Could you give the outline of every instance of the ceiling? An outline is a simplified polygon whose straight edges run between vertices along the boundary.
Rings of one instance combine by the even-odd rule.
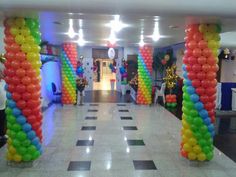
[[[200,0],[196,1],[190,0],[189,1],[183,0],[146,0],[121,0],[117,1],[97,0],[82,0],[78,1],[74,0],[43,0],[37,1],[23,0],[19,1],[13,0],[0,0],[0,19],[3,19],[8,16],[19,16],[34,17],[39,16],[42,35],[42,39],[48,41],[53,44],[60,44],[63,42],[77,40],[77,36],[72,40],[65,34],[68,30],[69,24],[69,19],[73,19],[75,32],[77,32],[79,27],[79,19],[82,19],[82,27],[84,34],[84,39],[89,42],[87,45],[95,46],[102,46],[107,44],[106,39],[109,37],[110,29],[104,25],[114,19],[114,14],[120,14],[120,18],[122,22],[129,25],[129,27],[122,29],[117,35],[118,40],[117,44],[120,46],[132,46],[137,45],[140,39],[140,35],[142,28],[144,31],[144,42],[153,44],[156,46],[164,46],[176,43],[183,42],[185,25],[189,23],[197,23],[202,22],[213,23],[211,22],[221,23],[223,27],[222,40],[223,45],[236,45],[231,35],[235,36],[236,26],[236,0],[227,0],[227,3],[221,0]],[[154,28],[154,19],[158,18],[160,33],[165,38],[161,38],[158,42],[154,43],[149,36],[152,35]],[[171,28],[175,26],[178,28]]]

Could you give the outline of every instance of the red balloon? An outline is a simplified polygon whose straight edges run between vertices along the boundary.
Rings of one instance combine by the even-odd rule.
[[[204,103],[204,108],[207,110],[212,110],[214,107],[213,103],[209,102],[208,101],[205,105]]]
[[[6,59],[11,61],[14,60],[15,56],[16,55],[12,52],[6,52],[4,56],[5,56]]]
[[[191,49],[195,49],[197,45],[197,42],[193,40],[187,43],[187,47],[189,47]]]
[[[8,69],[6,70],[7,74],[6,72],[7,76],[11,77],[15,76],[15,71],[12,69]]]
[[[200,33],[198,32],[193,35],[193,39],[197,41],[201,41],[203,39],[203,35]]]
[[[191,80],[196,79],[196,74],[193,72],[188,72],[188,74],[187,74],[189,79]]]
[[[197,60],[199,64],[204,65],[205,64],[207,59],[205,57],[201,56],[200,57],[199,56]]]
[[[28,86],[27,84],[26,90],[31,93],[33,93],[36,89],[35,85],[33,84],[29,84]]]
[[[26,87],[22,84],[20,84],[16,86],[16,91],[19,93],[24,93],[26,89]]]
[[[4,38],[4,42],[9,45],[13,44],[15,41],[14,37],[10,35],[8,35]]]
[[[209,97],[206,95],[202,95],[201,97],[200,95],[200,99],[203,103],[204,104],[205,104],[209,101]]]
[[[189,64],[188,58],[185,56],[183,58],[183,63],[187,65],[188,64]]]
[[[200,49],[204,49],[207,48],[207,42],[203,40],[202,40],[198,42],[198,46]]]
[[[31,125],[36,122],[36,116],[32,115],[29,115],[27,118],[27,120]]]
[[[16,70],[16,75],[21,78],[25,76],[26,73],[24,69],[20,68]]]
[[[203,56],[208,57],[210,57],[212,54],[211,50],[208,48],[203,49],[203,53],[202,51]]]
[[[31,115],[32,112],[31,109],[30,109],[26,107],[26,109],[25,107],[22,111],[23,115],[27,117],[27,116]]]
[[[15,58],[17,59],[15,60],[23,61],[27,58],[26,57],[25,53],[21,52],[17,52]]]
[[[20,79],[18,77],[14,76],[15,77],[11,77],[13,78],[11,79],[13,84],[18,86],[19,83],[20,85]]]
[[[211,117],[215,116],[215,111],[213,110],[209,111],[208,112],[209,116]]]
[[[5,45],[5,47],[4,47],[6,52],[11,52],[11,48],[10,45]]]
[[[29,108],[31,108],[32,109],[40,105],[40,101],[38,100],[28,100],[28,103],[27,101]]]
[[[193,56],[196,57],[200,57],[201,55],[201,49],[197,48],[196,47],[193,51]]]
[[[29,85],[31,82],[31,78],[27,76],[26,76],[22,78],[21,81],[24,85]]]
[[[12,95],[13,100],[15,101],[19,101],[21,99],[21,95],[19,93],[15,92],[13,92]]]
[[[26,75],[32,78],[35,78],[36,76],[36,72],[32,69],[28,69],[26,73]]]
[[[192,50],[188,49],[189,50],[185,50],[185,52],[184,52],[186,57],[189,57],[193,55],[193,54]]]
[[[215,94],[216,92],[216,88],[209,88],[207,89],[206,90],[206,94],[210,96]]]
[[[202,66],[202,70],[205,72],[209,72],[211,68],[212,67],[208,64],[203,64]]]
[[[212,65],[210,69],[211,71],[216,72],[219,70],[219,66],[216,64],[214,65]]]
[[[21,50],[19,45],[15,43],[13,43],[12,45],[11,43],[10,49],[11,47],[11,51],[15,53],[20,51]]]
[[[215,121],[215,116],[212,116],[211,118],[211,122],[214,123]]]
[[[8,84],[8,91],[12,93],[13,92],[15,91],[15,86],[11,84]],[[6,79],[5,77],[5,81],[8,83],[6,80]]]
[[[208,89],[208,88],[210,85],[210,81],[206,80],[202,80],[201,82],[201,86],[204,88]]]
[[[217,85],[217,80],[215,79],[211,81],[210,82],[210,87],[216,87]]]
[[[8,70],[6,69],[11,69],[11,62],[12,61],[8,60],[4,63],[5,67],[5,70],[4,71]]]
[[[211,72],[206,73],[206,77],[208,80],[212,80],[216,78],[216,73],[211,71]]]
[[[11,66],[13,69],[17,69],[20,68],[20,62],[16,60],[15,60],[11,62]]]
[[[32,125],[33,130],[38,130],[41,126],[41,124],[39,122],[35,121]]]
[[[189,73],[192,69],[191,65],[186,65],[186,69]]]
[[[210,57],[207,59],[207,63],[212,66],[212,65],[216,64],[216,59],[214,57]]]
[[[22,94],[22,97],[25,101],[26,99],[26,101],[31,99],[31,94],[27,92],[26,92]]]
[[[196,64],[197,64],[197,59],[194,57],[190,57],[188,58],[189,64],[193,65]]]
[[[194,88],[198,88],[201,84],[200,80],[196,79],[194,79],[193,81],[192,79],[192,84]]]
[[[31,65],[30,62],[29,62],[25,60],[26,61],[22,61],[21,63],[21,67],[24,69],[31,69]]]
[[[21,100],[17,101],[16,105],[22,110],[23,109],[26,107],[26,102],[24,100]]]
[[[198,74],[197,72],[197,78],[200,80],[204,80],[206,76],[207,75],[203,72],[199,72]]]
[[[216,95],[213,95],[209,97],[209,101],[211,102],[215,102],[216,98]]]
[[[196,88],[196,93],[199,95],[204,95],[205,93],[205,89],[203,87],[200,87]]]
[[[36,77],[32,78],[31,77],[31,82],[34,84],[39,84],[40,82],[38,78]]]
[[[192,70],[195,72],[200,72],[201,70],[201,65],[197,64],[195,64],[192,66]]]

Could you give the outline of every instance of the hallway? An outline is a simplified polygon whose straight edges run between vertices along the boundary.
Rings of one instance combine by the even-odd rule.
[[[236,172],[235,163],[218,150],[215,150],[215,158],[209,163],[191,163],[179,156],[179,151],[181,122],[172,114],[160,106],[139,106],[127,103],[87,103],[83,106],[66,106],[62,107],[54,105],[44,112],[44,122],[43,126],[44,134],[44,152],[41,158],[35,162],[34,167],[28,169],[14,168],[7,166],[4,158],[0,158],[0,176],[7,177],[23,177],[27,176],[34,177],[64,177],[68,176],[79,177],[139,177],[143,176],[148,177],[169,177],[173,176],[216,177],[218,176],[233,177]],[[0,149],[0,157],[4,156],[6,148]]]

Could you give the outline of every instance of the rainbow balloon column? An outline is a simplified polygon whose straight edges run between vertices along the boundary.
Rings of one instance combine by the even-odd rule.
[[[27,162],[35,160],[41,155],[42,151],[41,145],[42,141],[42,131],[41,127],[42,123],[42,119],[40,93],[41,88],[40,83],[40,68],[41,64],[40,59],[40,49],[39,45],[41,41],[40,36],[38,20],[22,18],[10,18],[5,20],[4,24],[5,28],[5,39],[4,37],[6,53],[5,56],[7,60],[5,64],[6,69],[5,70],[6,79],[7,103],[6,111],[7,119],[7,134],[9,138],[7,142],[7,160],[14,162]]]
[[[62,103],[65,104],[74,104],[76,101],[76,76],[77,58],[77,45],[72,43],[64,43],[63,46],[61,58],[62,58]]]
[[[181,132],[182,134],[181,155],[190,160],[196,160],[200,161],[211,160],[213,157],[213,137],[215,133],[214,128],[215,115],[214,108],[215,110],[216,90],[217,82],[216,77],[216,73],[218,70],[218,51],[220,38],[219,34],[221,30],[220,25],[208,24],[202,24],[198,25],[191,25],[187,27],[186,32],[187,34],[186,39],[186,48],[185,55],[183,59],[183,68],[184,72],[183,75],[184,79],[183,96],[183,108],[182,123],[183,127]]]
[[[139,51],[138,60],[138,84],[137,103],[140,104],[144,104],[146,105],[151,104],[152,100],[152,65],[153,57],[152,59],[153,51],[152,47],[148,46],[143,46],[145,47],[140,47]]]

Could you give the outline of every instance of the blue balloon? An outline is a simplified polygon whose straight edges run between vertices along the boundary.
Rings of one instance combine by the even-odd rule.
[[[7,92],[8,88],[8,85],[6,83],[4,88]]]
[[[13,115],[17,116],[21,115],[21,110],[15,107],[14,109],[13,107]]]
[[[184,63],[182,66],[183,71],[186,71],[186,65]]]
[[[214,126],[215,125],[211,124],[209,126],[208,124],[208,129],[210,132],[214,131]]]
[[[19,124],[24,125],[26,122],[26,118],[24,116],[20,115],[21,116],[18,116],[16,120]]]
[[[25,123],[22,127],[23,131],[27,132],[26,133],[30,131],[32,128],[32,127],[29,123]]]
[[[37,150],[41,150],[42,147],[40,143],[39,142],[36,146]]]
[[[16,102],[10,99],[7,101],[7,106],[11,108],[15,108],[16,106]]]
[[[27,137],[31,140],[33,140],[36,136],[36,135],[35,131],[32,130],[27,133]]]
[[[192,86],[192,84],[191,80],[185,79],[184,80],[184,84],[188,86]]]
[[[199,96],[196,94],[192,94],[191,96],[190,94],[190,99],[195,103],[199,101]]]
[[[204,122],[207,126],[211,124],[211,120],[208,116],[208,118],[206,118],[203,120]]]
[[[210,132],[212,137],[216,136],[215,135],[215,131],[214,130]]]
[[[187,72],[183,72],[183,76],[185,79],[189,79],[188,78]]]
[[[192,95],[193,94],[195,93],[195,88],[191,86],[188,86],[187,89],[188,94]]]
[[[10,92],[6,92],[6,96],[8,100],[12,99],[12,96]]]
[[[194,103],[196,104],[194,105],[197,110],[200,111],[204,108],[204,105],[200,102],[196,102],[198,103]]]
[[[199,115],[204,119],[208,117],[208,112],[207,111],[203,109],[203,111],[202,109],[199,113]]]
[[[32,142],[33,145],[37,146],[40,142],[38,137],[37,137],[33,139]]]

